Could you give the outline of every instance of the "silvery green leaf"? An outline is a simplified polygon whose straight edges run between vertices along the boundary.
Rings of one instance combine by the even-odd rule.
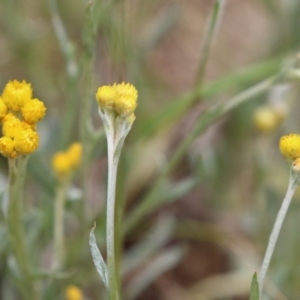
[[[94,233],[96,226],[95,224],[90,233],[90,235],[89,242],[94,264],[107,290],[108,290],[108,276],[107,267],[105,263],[98,247],[96,241]]]

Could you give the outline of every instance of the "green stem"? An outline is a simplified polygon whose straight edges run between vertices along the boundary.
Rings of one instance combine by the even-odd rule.
[[[299,180],[300,178],[299,173],[295,172],[291,168],[289,183],[288,188],[286,194],[279,211],[276,218],[272,231],[270,235],[268,244],[267,248],[261,267],[258,278],[259,290],[260,298],[261,298],[263,287],[264,282],[267,271],[274,251],[282,225],[284,220],[290,204],[293,196],[296,190],[299,185]]]
[[[116,259],[115,244],[115,196],[116,190],[117,168],[120,155],[120,152],[116,151],[115,138],[114,132],[111,132],[111,134],[107,134],[108,160],[108,178],[107,201],[107,218],[106,223],[107,229],[107,260],[109,283],[109,292],[110,300],[118,300],[119,298],[118,278],[117,269]]]
[[[54,214],[54,266],[55,270],[61,269],[63,266],[65,258],[65,246],[63,218],[64,218],[64,208],[65,204],[66,192],[69,180],[67,178],[61,180],[58,188],[55,201]]]
[[[26,244],[22,219],[23,203],[23,190],[26,173],[26,167],[28,156],[24,157],[20,157],[17,159],[8,159],[9,167],[9,200],[7,224],[8,224],[8,231],[11,248],[20,270],[20,287],[23,298],[27,300],[35,300],[39,299],[36,288],[34,284],[34,279],[30,267],[29,253]]]
[[[196,79],[197,86],[198,88],[203,85],[202,84],[205,73],[206,67],[208,61],[209,53],[211,48],[212,42],[217,30],[217,26],[220,20],[222,11],[222,7],[224,6],[224,0],[215,0],[214,6],[213,9],[208,25],[208,29],[205,36],[203,46],[202,54],[198,70],[197,78]]]

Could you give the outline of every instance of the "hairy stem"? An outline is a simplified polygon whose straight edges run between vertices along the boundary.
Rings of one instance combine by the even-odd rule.
[[[106,220],[107,228],[107,260],[109,283],[109,288],[110,300],[118,300],[119,298],[118,278],[116,261],[115,244],[115,197],[116,189],[117,169],[120,153],[115,153],[116,146],[114,142],[114,134],[107,134],[108,154],[108,178],[107,201],[107,222]]]
[[[260,270],[259,274],[258,279],[260,298],[261,298],[263,287],[264,282],[269,265],[275,248],[282,225],[293,196],[299,184],[299,174],[295,174],[291,169],[288,188],[279,211],[276,218],[272,231],[270,235],[268,244],[267,248]]]
[[[19,283],[23,299],[30,300],[35,300],[39,299],[36,288],[34,284],[34,279],[30,267],[30,262],[28,249],[27,249],[24,231],[22,219],[23,203],[23,189],[26,172],[26,167],[28,156],[26,157],[20,157],[17,159],[9,159],[9,200],[7,221],[9,238],[12,251],[18,265],[20,273]]]
[[[65,179],[60,182],[58,189],[55,201],[54,214],[54,267],[55,269],[59,269],[63,267],[64,262],[65,258],[65,250],[64,227],[63,223],[65,200],[66,196],[66,192],[68,184],[68,181],[69,180]]]

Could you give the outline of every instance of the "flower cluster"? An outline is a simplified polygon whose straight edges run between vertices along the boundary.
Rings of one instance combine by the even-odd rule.
[[[105,86],[99,87],[96,93],[96,98],[100,108],[105,111],[110,111],[116,113],[117,116],[123,117],[127,119],[132,123],[135,119],[134,112],[137,106],[137,101],[138,93],[135,87],[128,83],[123,83],[119,84],[114,84],[111,86]]]
[[[11,158],[15,158],[20,155],[26,155],[31,153],[36,150],[39,144],[39,136],[36,130],[36,123],[42,119],[45,116],[46,108],[42,101],[32,97],[32,89],[30,84],[23,81],[21,82],[14,80],[7,83],[0,98],[0,119],[2,126],[2,136],[0,139],[0,153],[5,156]]]
[[[82,153],[82,146],[80,143],[76,142],[72,144],[71,144],[69,148],[65,151],[62,151],[58,152],[53,156],[52,161],[52,167],[55,172],[58,176],[64,176],[68,175],[78,167],[81,161]]]

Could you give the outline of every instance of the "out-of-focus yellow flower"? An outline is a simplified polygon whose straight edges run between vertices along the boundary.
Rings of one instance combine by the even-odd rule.
[[[282,120],[274,110],[269,107],[265,106],[256,109],[253,116],[253,122],[257,129],[263,132],[269,132],[276,128]]]
[[[83,295],[81,290],[77,287],[74,285],[70,285],[66,288],[65,295],[65,300],[81,300],[83,299]]]
[[[25,103],[21,110],[23,119],[26,122],[30,124],[34,124],[41,120],[45,115],[46,109],[46,108],[43,102],[37,99],[33,99]]]
[[[67,151],[67,154],[69,157],[70,162],[72,166],[72,168],[75,168],[79,166],[81,162],[82,154],[82,146],[80,143],[76,142],[72,144],[71,144]]]
[[[52,167],[55,172],[56,173],[61,176],[68,174],[70,170],[70,163],[67,154],[63,152],[56,152],[52,159]]]
[[[111,86],[101,86],[103,87],[99,87],[96,93],[96,98],[98,103],[101,108],[106,109],[113,109],[114,105],[115,97],[115,89]]]
[[[96,98],[99,105],[102,109],[107,109],[114,110],[119,115],[126,117],[131,116],[134,112],[137,106],[138,93],[135,87],[128,83],[123,83],[119,84],[114,84],[111,86],[103,86],[97,89]]]
[[[62,151],[58,152],[53,156],[52,161],[52,167],[55,172],[58,176],[64,176],[68,175],[78,167],[81,161],[82,153],[82,146],[81,144],[76,142],[76,143],[71,144],[71,146],[64,152]]]
[[[9,109],[15,112],[19,112],[25,103],[31,99],[32,97],[32,89],[30,84],[23,80],[22,82],[16,81],[18,80],[14,80],[8,82],[5,87],[2,95],[4,103],[6,104]]]
[[[295,160],[298,158],[300,158],[300,135],[298,134],[291,134],[281,137],[279,144],[279,148],[282,154],[286,159],[294,161]]]
[[[5,136],[0,138],[0,153],[4,156],[10,158],[15,158],[18,154],[16,150],[15,149],[14,140],[9,137],[8,137]]]

